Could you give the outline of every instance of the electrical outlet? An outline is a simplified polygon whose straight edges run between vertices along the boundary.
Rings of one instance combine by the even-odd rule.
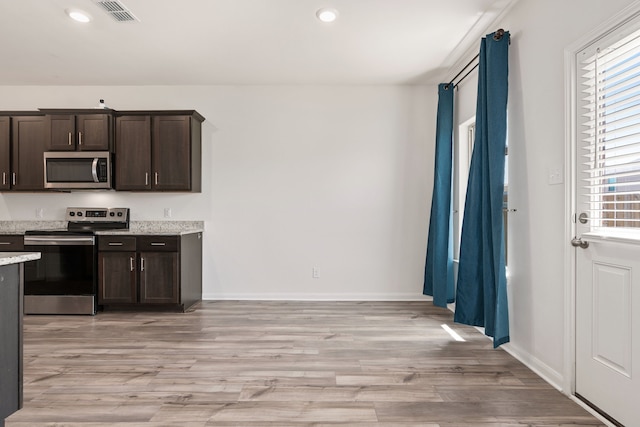
[[[320,276],[319,268],[315,267],[313,267],[312,270],[312,278],[319,278]]]
[[[164,218],[171,218],[172,216],[172,212],[171,208],[164,208]]]
[[[37,208],[36,211],[36,218],[38,218],[40,219],[44,217],[44,208]]]

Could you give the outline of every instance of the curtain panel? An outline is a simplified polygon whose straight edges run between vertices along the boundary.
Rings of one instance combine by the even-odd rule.
[[[446,307],[448,303],[454,302],[453,257],[453,231],[451,214],[452,208],[452,164],[453,142],[454,86],[450,84],[440,84],[438,88],[438,104],[436,130],[436,146],[433,189],[425,267],[423,294],[433,296],[433,304],[437,306]]]
[[[509,341],[509,327],[506,282],[504,235],[502,210],[503,204],[505,154],[507,119],[508,61],[509,33],[505,31],[502,37],[491,34],[482,39],[479,58],[479,75],[476,118],[476,133],[469,174],[462,229],[456,297],[456,309],[454,318],[456,322],[485,328],[485,334],[493,338],[494,348]]]

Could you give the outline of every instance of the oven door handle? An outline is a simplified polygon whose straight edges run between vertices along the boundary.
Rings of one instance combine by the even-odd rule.
[[[24,246],[33,246],[37,245],[42,246],[50,246],[57,245],[61,246],[68,245],[74,245],[91,246],[95,245],[95,236],[76,236],[72,237],[56,236],[24,236]]]

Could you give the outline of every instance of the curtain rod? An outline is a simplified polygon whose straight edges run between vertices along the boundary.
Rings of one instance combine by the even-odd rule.
[[[459,76],[475,61],[479,58],[479,53],[471,59],[460,71],[459,73],[455,75],[451,81],[445,86],[445,89],[448,89]],[[455,88],[474,70],[480,65],[477,63],[461,78],[452,86]],[[501,28],[496,31],[493,36],[493,39],[497,41],[501,39],[504,35],[505,31]]]

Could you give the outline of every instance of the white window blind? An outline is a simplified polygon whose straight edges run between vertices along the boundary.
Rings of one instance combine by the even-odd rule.
[[[579,118],[582,156],[584,163],[582,181],[585,186],[584,196],[588,198],[592,228],[629,227],[640,228],[640,31],[608,44],[590,47],[579,55],[580,79],[582,98],[582,113]]]

